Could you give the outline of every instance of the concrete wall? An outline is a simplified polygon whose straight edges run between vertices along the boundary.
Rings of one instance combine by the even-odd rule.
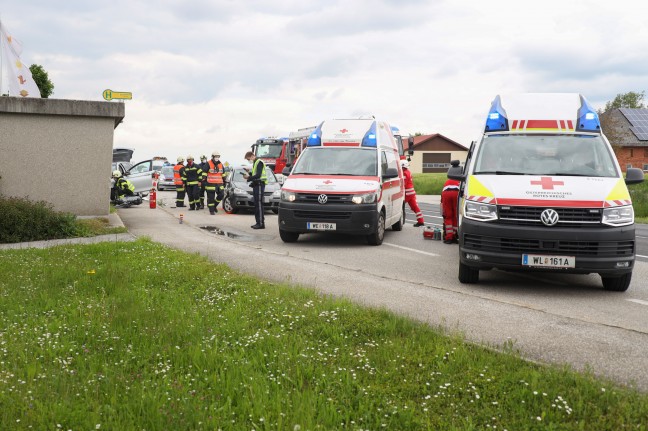
[[[34,201],[50,202],[55,210],[69,212],[82,216],[108,215],[109,210],[110,167],[112,155],[114,129],[125,116],[125,107],[123,103],[6,97],[0,97],[0,195],[24,197]]]

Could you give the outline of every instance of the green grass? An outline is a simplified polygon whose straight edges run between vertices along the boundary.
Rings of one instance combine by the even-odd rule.
[[[0,429],[73,430],[382,430],[647,430],[648,395],[564,369],[528,363],[511,354],[490,351],[382,310],[366,309],[344,300],[321,296],[310,290],[277,285],[242,275],[194,254],[188,254],[143,240],[132,243],[112,243],[0,252]]]
[[[447,179],[447,173],[422,173],[413,175],[414,186],[417,194],[440,195],[444,184]],[[642,183],[628,186],[631,196],[637,222],[648,223],[648,178]]]
[[[77,229],[76,230],[76,236],[82,237],[86,237],[110,234],[124,233],[128,230],[124,227],[111,227],[108,218],[102,217],[97,218],[77,219],[75,221]]]

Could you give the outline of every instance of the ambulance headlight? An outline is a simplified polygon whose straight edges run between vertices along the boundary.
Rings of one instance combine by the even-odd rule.
[[[296,199],[296,193],[283,190],[281,192],[281,200],[285,202],[294,202]]]
[[[602,223],[607,225],[616,226],[622,226],[629,225],[634,223],[634,213],[633,208],[630,204],[629,206],[625,206],[610,208],[603,209]]]
[[[377,201],[377,193],[373,192],[371,193],[364,194],[358,195],[356,195],[352,197],[352,202],[356,204],[366,204],[373,203]]]
[[[464,213],[465,217],[473,220],[486,221],[491,221],[497,219],[497,210],[496,205],[487,204],[478,202],[470,201],[466,201],[464,209]]]

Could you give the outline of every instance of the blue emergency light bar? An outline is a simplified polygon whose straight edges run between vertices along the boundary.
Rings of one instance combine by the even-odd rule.
[[[601,133],[601,127],[598,115],[596,111],[591,107],[586,99],[580,94],[581,106],[579,109],[577,116],[576,131]]]
[[[322,144],[322,139],[321,137],[322,133],[321,129],[323,122],[316,127],[316,129],[308,136],[307,146],[321,146]]]
[[[502,106],[499,94],[493,101],[486,122],[485,128],[485,132],[502,131],[508,131],[509,129],[508,120],[506,112]]]
[[[377,147],[376,128],[376,122],[374,121],[371,125],[369,129],[364,136],[361,143],[361,146],[366,147]]]

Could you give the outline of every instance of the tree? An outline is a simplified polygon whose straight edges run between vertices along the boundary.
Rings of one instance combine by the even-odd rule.
[[[39,89],[42,98],[48,98],[53,92],[54,88],[54,84],[50,80],[47,73],[42,66],[36,64],[32,64],[29,68],[32,74],[34,80]]]
[[[621,94],[617,94],[614,100],[607,102],[603,111],[601,112],[606,112],[610,111],[614,109],[623,108],[644,108],[646,107],[643,102],[645,95],[645,91],[637,92],[630,91],[630,92]]]

